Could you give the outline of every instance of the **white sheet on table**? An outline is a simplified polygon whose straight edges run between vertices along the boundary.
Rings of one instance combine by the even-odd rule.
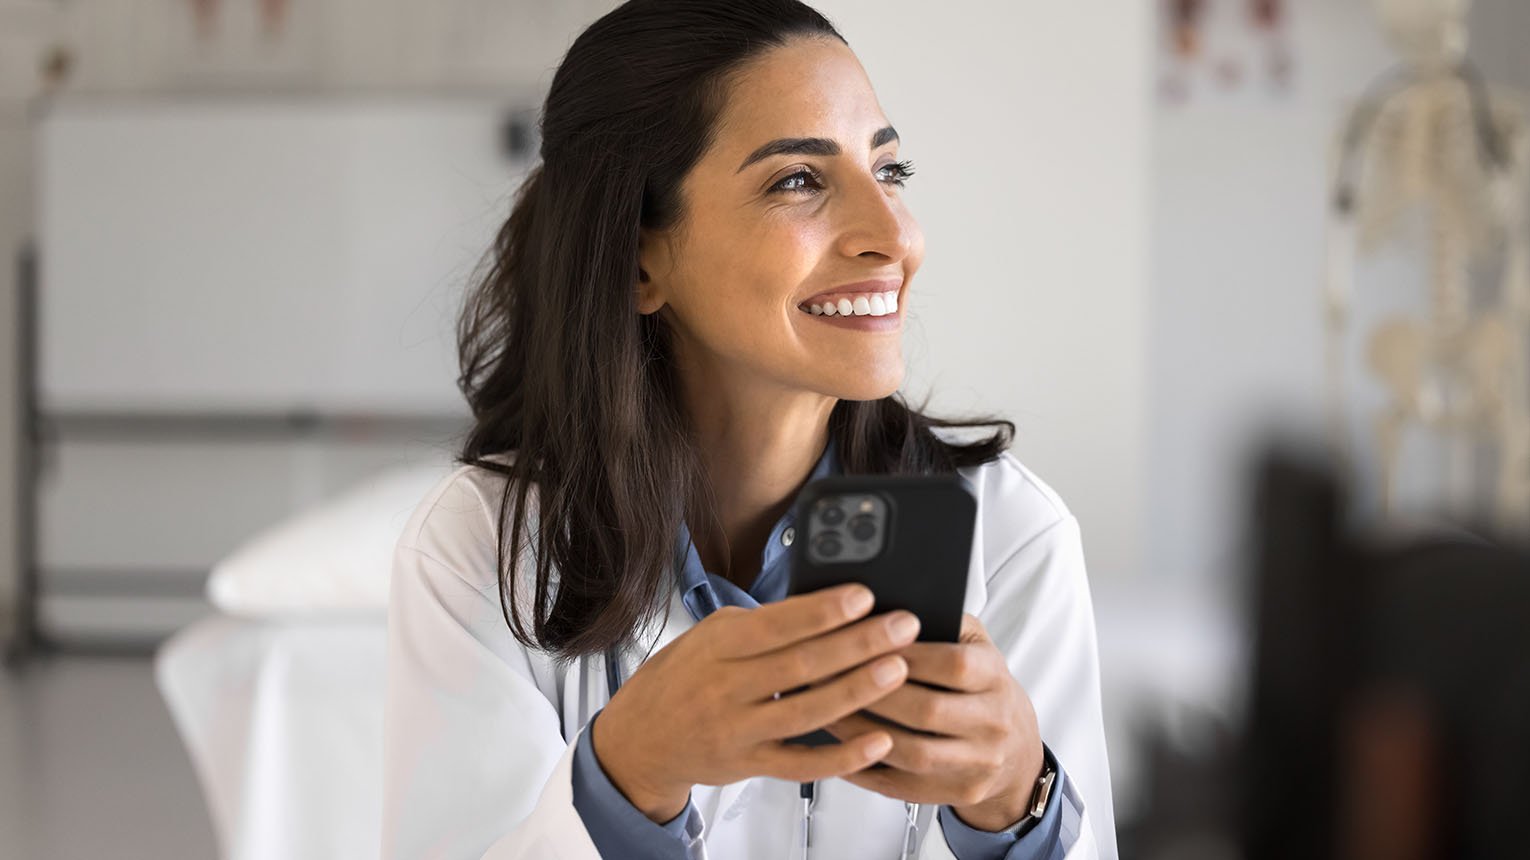
[[[156,680],[190,754],[208,803],[222,854],[228,860],[377,858],[380,848],[381,723],[385,673],[386,619],[378,614],[293,622],[261,621],[214,615],[185,628],[163,644],[156,655]]]

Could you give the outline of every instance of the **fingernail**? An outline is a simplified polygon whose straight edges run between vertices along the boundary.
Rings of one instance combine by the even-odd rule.
[[[875,757],[880,757],[889,752],[892,746],[892,738],[885,734],[879,734],[873,740],[868,743],[868,750],[869,754]]]
[[[874,665],[872,670],[873,680],[880,686],[890,686],[899,680],[903,672],[900,658],[889,658],[881,661]]]
[[[858,614],[870,609],[874,601],[874,596],[868,587],[858,585],[851,589],[849,595],[845,600],[845,605],[848,611],[853,614]]]
[[[910,614],[899,614],[892,622],[892,633],[895,639],[899,641],[914,639],[920,627],[920,623],[916,615]]]

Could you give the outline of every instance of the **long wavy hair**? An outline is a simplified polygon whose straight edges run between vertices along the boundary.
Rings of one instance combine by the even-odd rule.
[[[711,492],[688,419],[682,410],[670,334],[658,315],[635,310],[640,226],[663,230],[680,219],[679,190],[683,178],[710,144],[731,79],[748,60],[797,36],[845,40],[824,16],[797,0],[630,0],[596,21],[575,40],[555,73],[541,113],[541,157],[516,192],[511,213],[472,280],[458,324],[459,384],[471,407],[474,422],[456,460],[508,475],[499,513],[498,575],[501,609],[514,637],[565,662],[621,643],[670,606],[675,540],[682,523],[716,523]],[[944,420],[921,414],[895,394],[878,400],[837,402],[828,426],[844,473],[936,474],[992,460],[1009,446],[1015,425],[1002,419]],[[931,427],[997,428],[991,435],[963,444],[937,439]],[[525,607],[516,598],[516,576],[533,576]],[[516,572],[523,545],[535,559],[532,571]]]

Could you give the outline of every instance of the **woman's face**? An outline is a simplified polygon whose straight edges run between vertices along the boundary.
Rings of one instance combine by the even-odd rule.
[[[661,312],[676,334],[680,361],[709,382],[769,385],[852,400],[880,399],[896,390],[903,378],[901,335],[909,284],[923,257],[923,235],[904,203],[896,138],[856,57],[842,42],[800,37],[755,59],[736,78],[718,122],[714,143],[682,182],[680,222],[662,234],[644,230],[640,263],[647,280],[639,286],[639,312]]]

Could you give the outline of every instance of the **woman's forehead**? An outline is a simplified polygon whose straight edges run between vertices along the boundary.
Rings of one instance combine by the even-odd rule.
[[[850,155],[864,151],[876,130],[888,125],[871,84],[858,60],[843,42],[801,38],[769,51],[749,63],[733,80],[718,121],[713,155],[733,172],[747,156],[769,141],[784,138],[828,138],[838,143],[842,151]]]

